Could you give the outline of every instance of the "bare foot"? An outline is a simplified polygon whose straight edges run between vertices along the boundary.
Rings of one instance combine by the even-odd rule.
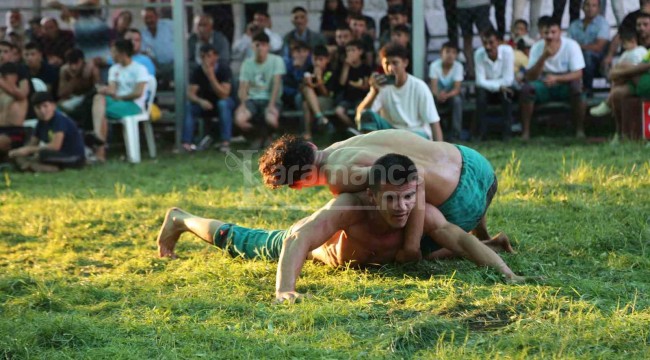
[[[183,215],[183,211],[175,207],[169,209],[166,214],[165,218],[158,235],[157,241],[160,257],[169,257],[173,259],[177,258],[177,255],[173,252],[180,235],[185,231],[176,225],[176,218]]]
[[[488,246],[497,252],[502,251],[510,253],[516,253],[512,247],[510,243],[509,239],[507,235],[503,233],[499,233],[490,240],[483,243]]]

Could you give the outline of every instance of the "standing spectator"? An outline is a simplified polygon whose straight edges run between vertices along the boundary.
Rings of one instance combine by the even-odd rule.
[[[151,77],[144,66],[132,60],[133,52],[133,45],[129,40],[123,39],[115,42],[111,48],[112,56],[115,64],[109,68],[108,86],[99,87],[93,99],[92,113],[95,136],[105,142],[108,130],[107,118],[116,119],[138,114],[144,109],[146,92],[146,85]],[[105,146],[97,146],[95,153],[98,161],[102,162],[106,161]]]
[[[188,53],[190,66],[190,70],[202,65],[203,61],[200,55],[201,49],[204,45],[212,45],[216,50],[217,56],[219,60],[223,65],[228,66],[230,63],[230,45],[226,37],[220,32],[213,30],[213,19],[210,15],[204,14],[194,16],[194,33],[191,34],[188,41]]]
[[[431,63],[429,69],[430,87],[437,104],[450,109],[452,113],[452,123],[450,135],[448,140],[452,141],[460,138],[462,130],[463,100],[462,102],[461,86],[464,79],[463,72],[464,72],[463,65],[456,60],[458,55],[458,46],[450,42],[448,42],[442,45],[441,54],[441,58]],[[448,131],[449,127],[446,128],[444,132]]]
[[[568,32],[569,37],[579,43],[582,50],[585,63],[585,67],[583,71],[583,84],[588,95],[592,92],[593,80],[601,64],[607,44],[609,40],[609,26],[606,19],[599,13],[599,0],[585,0],[583,6],[585,17],[571,22]]]
[[[307,43],[300,41],[292,41],[291,56],[284,59],[285,63],[286,73],[283,78],[283,87],[282,102],[285,107],[296,110],[301,109],[303,100],[301,90],[305,74],[311,66],[310,57],[310,48]]]
[[[386,75],[378,76],[371,76],[370,81],[371,89],[357,109],[357,119],[359,130],[366,132],[384,129],[396,128],[409,130],[423,137],[437,141],[443,141],[443,134],[439,123],[440,119],[431,93],[425,82],[407,73],[406,68],[408,60],[407,49],[393,43],[381,49],[380,56]]]
[[[406,12],[406,9],[399,5],[389,8],[388,13],[389,24],[389,28],[381,34],[379,41],[380,41],[380,46],[384,46],[385,44],[391,41],[391,34],[395,27],[400,25],[410,27],[408,23],[408,16]]]
[[[343,26],[347,26],[346,17],[347,19],[347,10],[342,0],[324,0],[324,6],[321,15],[321,20],[320,31],[327,39],[334,39],[336,30]]]
[[[112,35],[112,39],[115,40],[122,39],[128,30],[131,28],[133,20],[133,16],[131,12],[127,10],[121,10],[114,18],[113,22]]]
[[[363,15],[364,0],[348,0],[348,23],[353,18],[357,16],[361,16],[366,23],[365,30],[366,34],[374,41],[377,35],[376,30],[376,26],[374,20],[370,17],[366,15]],[[351,23],[349,27],[352,27]]]
[[[371,67],[363,62],[364,46],[359,40],[353,40],[346,45],[346,55],[341,68],[339,76],[339,81],[340,91],[337,97],[335,112],[336,116],[345,127],[354,129],[355,125],[354,121],[348,116],[347,112],[352,109],[356,109],[359,104],[364,98],[369,88],[369,78],[372,72]]]
[[[42,47],[45,55],[49,64],[58,67],[63,64],[64,56],[66,52],[74,47],[75,41],[73,33],[67,30],[60,30],[56,19],[52,18],[43,18],[41,22],[43,29],[43,35],[38,40]]]
[[[27,145],[9,152],[9,157],[15,161],[21,171],[48,172],[56,172],[66,168],[79,168],[85,165],[85,152],[84,143],[80,133],[74,122],[56,109],[56,104],[50,94],[46,92],[36,92],[32,98],[32,102],[38,122],[34,134]]]
[[[247,58],[242,65],[239,79],[240,83],[238,93],[240,104],[235,113],[235,124],[243,131],[248,132],[255,130],[257,136],[256,147],[262,146],[268,134],[268,127],[274,130],[278,128],[281,105],[280,100],[282,96],[282,77],[286,72],[285,66],[281,57],[270,53],[269,36],[264,32],[260,32],[253,37],[254,57]]]
[[[274,53],[279,53],[281,50],[283,45],[283,41],[281,36],[271,30],[272,25],[271,18],[268,12],[264,10],[259,10],[254,13],[253,19],[253,23],[265,32],[269,38],[270,51]]]
[[[463,50],[467,66],[467,71],[472,77],[474,73],[473,56],[473,39],[474,35],[473,26],[476,25],[479,33],[484,32],[487,28],[492,26],[489,19],[490,13],[490,0],[457,0],[457,15],[459,20],[463,38]]]
[[[449,41],[455,44],[458,44],[458,27],[457,4],[457,0],[443,0],[443,5],[445,13],[445,17],[447,24],[447,34]]]
[[[337,87],[337,80],[330,62],[330,55],[326,47],[322,46],[317,46],[312,53],[312,60],[313,68],[311,73],[306,73],[304,77],[304,85],[302,89],[303,98],[304,124],[303,138],[310,141],[312,136],[311,126],[314,119],[319,124],[326,124],[330,121],[323,115],[323,111],[333,110],[334,106],[333,97]]]
[[[546,25],[540,19],[538,26],[544,35],[544,41],[539,41],[531,48],[528,68],[525,77],[528,82],[522,87],[520,101],[520,109],[523,126],[522,139],[527,141],[530,137],[530,124],[535,103],[542,103],[550,101],[565,101],[570,98],[573,116],[576,122],[576,135],[579,139],[585,137],[584,129],[585,103],[582,97],[582,75],[585,64],[579,44],[573,40],[562,36],[561,33],[560,20],[555,18],[548,18]]]
[[[498,34],[502,39],[505,35],[505,31],[506,27],[505,24],[506,0],[491,0],[492,4],[495,9],[495,16],[497,27]]]
[[[183,129],[183,146],[187,152],[193,149],[192,142],[195,126],[195,119],[201,116],[205,117],[218,115],[219,123],[219,136],[221,140],[220,151],[227,153],[230,149],[230,142],[232,134],[232,120],[235,102],[232,96],[232,73],[228,65],[220,61],[218,52],[214,46],[207,44],[201,47],[200,52],[201,66],[194,69],[190,79],[188,90],[188,98],[191,103],[186,116]],[[210,145],[217,134],[209,134],[199,144],[204,148]]]
[[[505,141],[510,137],[512,118],[513,99],[514,91],[512,87],[514,83],[514,50],[508,45],[502,44],[499,35],[491,28],[480,34],[483,46],[476,51],[474,56],[477,98],[476,109],[476,121],[479,126],[479,141],[487,135],[487,120],[485,116],[488,104],[499,103],[502,108],[503,118],[502,137]]]
[[[320,34],[310,30],[308,27],[308,17],[307,10],[304,8],[299,6],[292,9],[292,22],[294,29],[288,32],[283,39],[285,51],[284,57],[290,57],[291,43],[294,41],[301,41],[305,43],[312,49],[318,46],[326,44],[325,38]]]
[[[539,29],[537,27],[537,22],[539,18],[541,13],[541,9],[543,2],[542,0],[513,0],[513,8],[511,21],[514,25],[515,20],[520,19],[525,19],[524,12],[527,3],[529,7],[529,14],[527,22],[531,24],[530,31],[530,37],[537,38]]]
[[[640,14],[645,13],[650,13],[650,0],[640,0],[640,9],[630,13],[626,16],[620,24],[618,31],[619,33],[624,30],[637,31],[637,19]],[[612,39],[608,48],[607,54],[602,62],[605,71],[607,73],[612,64],[614,57],[617,53],[621,44],[618,32]],[[646,44],[639,38],[638,44],[642,46],[648,47],[650,44]]]
[[[100,71],[92,61],[85,61],[85,54],[79,49],[71,49],[65,56],[65,63],[59,71],[58,104],[59,109],[76,121],[83,130],[93,130],[92,111],[93,98],[95,94],[95,85],[100,83]]]
[[[350,15],[350,19],[349,23],[352,31],[352,35],[353,39],[358,41],[362,44],[365,55],[363,59],[364,63],[372,68],[374,64],[375,56],[374,40],[368,35],[366,29],[367,23],[362,16],[358,15]]]
[[[142,12],[142,16],[145,26],[141,30],[143,52],[152,57],[156,65],[158,78],[163,82],[168,82],[172,80],[173,76],[174,46],[173,24],[171,19],[160,19],[155,8],[145,8]]]
[[[58,69],[52,66],[45,61],[42,50],[38,44],[30,41],[25,47],[24,56],[26,65],[27,65],[29,72],[31,78],[37,78],[41,80],[46,84],[48,92],[55,98],[58,90],[59,76]]]

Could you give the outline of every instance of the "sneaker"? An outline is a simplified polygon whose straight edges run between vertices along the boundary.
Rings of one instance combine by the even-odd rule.
[[[610,114],[612,111],[609,105],[605,102],[601,102],[600,104],[596,106],[591,108],[589,111],[592,116],[599,117],[605,116]]]
[[[231,143],[245,143],[247,141],[245,137],[241,135],[239,136],[238,136],[231,138]]]
[[[212,137],[209,135],[207,135],[203,137],[199,143],[196,148],[197,151],[203,151],[209,149],[211,145],[212,145],[214,141]]]

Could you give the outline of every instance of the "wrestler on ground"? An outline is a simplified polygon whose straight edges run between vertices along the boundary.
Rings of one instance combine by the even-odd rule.
[[[418,198],[426,200],[418,204],[416,209],[424,209],[424,202],[428,203],[457,230],[466,232],[472,230],[480,239],[487,232],[484,218],[488,193],[496,193],[497,183],[491,164],[479,153],[467,147],[441,142],[432,142],[408,130],[382,130],[354,137],[334,144],[321,151],[314,144],[286,134],[270,146],[259,160],[259,168],[266,184],[274,188],[286,185],[295,189],[311,186],[327,185],[334,194],[353,193],[365,190],[369,184],[368,172],[373,163],[380,157],[389,153],[399,153],[408,157],[416,164],[421,181],[418,186]],[[407,225],[405,247],[397,258],[401,262],[419,259],[418,244],[422,234],[423,214],[415,213]]]
[[[405,156],[396,154],[389,154],[378,159],[371,169],[372,185],[364,191],[352,194],[342,194],[311,215],[297,222],[287,230],[270,231],[249,229],[222,221],[198,217],[177,208],[169,209],[157,239],[160,256],[175,258],[174,248],[181,234],[189,231],[208,243],[227,250],[232,256],[241,256],[245,258],[266,258],[279,259],[276,283],[276,300],[280,302],[287,300],[292,301],[303,295],[295,291],[295,284],[305,260],[315,260],[331,266],[381,264],[392,263],[403,243],[403,229],[416,203],[417,172],[412,161]],[[513,252],[507,236],[500,234],[491,239],[487,237],[479,240],[447,222],[437,209],[427,203],[424,230],[426,235],[422,238],[421,247],[427,259],[437,259],[458,255],[466,257],[478,265],[485,265],[494,268],[505,276],[507,282],[522,282],[528,278],[515,275],[495,251]]]

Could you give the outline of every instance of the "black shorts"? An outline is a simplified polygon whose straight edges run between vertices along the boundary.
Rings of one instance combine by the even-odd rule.
[[[492,25],[489,19],[490,15],[490,5],[484,5],[470,8],[457,8],[457,14],[463,37],[464,36],[473,36],[473,26],[475,23],[479,33],[492,26]]]
[[[31,128],[28,128],[16,126],[10,127],[0,127],[0,135],[4,135],[10,138],[11,144],[12,149],[18,148],[24,145],[28,139],[28,137],[32,131]]]
[[[60,152],[46,149],[42,149],[44,150],[40,150],[38,154],[39,162],[50,165],[54,165],[62,169],[69,168],[82,168],[85,164],[85,157],[77,155],[71,155]]]

